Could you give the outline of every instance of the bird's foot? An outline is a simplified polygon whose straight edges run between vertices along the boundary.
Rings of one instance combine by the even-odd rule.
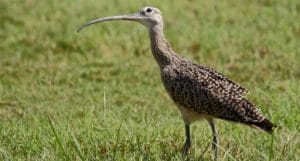
[[[191,146],[191,142],[187,140],[184,145],[183,149],[182,150],[182,156],[187,156],[189,152]]]
[[[212,149],[214,153],[214,161],[217,161],[218,155],[217,157],[218,151],[218,150],[216,142],[213,142],[212,145]]]

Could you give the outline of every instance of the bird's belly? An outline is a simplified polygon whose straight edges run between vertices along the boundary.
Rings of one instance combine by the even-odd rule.
[[[185,107],[178,105],[178,107],[181,113],[181,115],[185,123],[186,124],[190,124],[196,121],[203,119],[207,119],[208,117],[209,116],[200,113],[190,108]]]

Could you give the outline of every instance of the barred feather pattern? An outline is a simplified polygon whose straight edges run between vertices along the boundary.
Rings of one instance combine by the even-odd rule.
[[[257,121],[261,121],[263,117],[260,113],[259,109],[245,98],[243,94],[246,93],[247,90],[239,85],[234,83],[227,78],[220,74],[208,69],[188,61],[182,60],[181,64],[175,64],[164,67],[161,73],[161,77],[165,87],[168,93],[175,103],[183,107],[186,107],[192,109],[196,112],[206,115],[224,119],[227,120],[241,122]]]
[[[171,46],[165,38],[161,31],[162,26],[149,30],[149,37],[150,35],[152,53],[160,67],[161,74],[161,78],[166,90],[172,99],[178,106],[189,110],[190,111],[194,111],[192,115],[197,114],[200,116],[206,116],[214,118],[218,118],[231,121],[238,122],[258,127],[268,132],[272,131],[273,124],[263,117],[258,107],[249,101],[244,95],[250,92],[245,88],[234,82],[215,70],[192,62],[175,53],[172,49]]]

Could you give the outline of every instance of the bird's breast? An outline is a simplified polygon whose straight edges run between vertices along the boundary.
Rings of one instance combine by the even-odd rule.
[[[189,76],[187,73],[173,69],[169,69],[167,70],[162,70],[161,77],[166,90],[173,101],[179,106],[194,110],[200,113],[207,111],[210,105],[210,101],[206,91],[202,84],[198,81]]]

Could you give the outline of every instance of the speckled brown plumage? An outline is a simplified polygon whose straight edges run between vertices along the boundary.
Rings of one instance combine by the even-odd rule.
[[[152,7],[144,7],[137,13],[128,15],[107,17],[94,20],[80,27],[78,31],[89,25],[99,22],[117,20],[127,20],[139,22],[147,27],[150,38],[152,53],[160,68],[161,78],[166,90],[172,99],[180,109],[185,124],[186,136],[186,141],[183,150],[183,154],[186,155],[191,146],[190,133],[190,124],[193,122],[203,118],[208,121],[213,133],[213,142],[212,146],[215,153],[215,160],[217,160],[217,143],[216,130],[214,120],[216,118],[237,122],[260,128],[271,134],[273,125],[269,120],[262,116],[258,108],[252,103],[246,99],[245,94],[249,92],[247,89],[235,83],[220,73],[212,69],[192,62],[175,53],[172,49],[171,46],[165,38],[163,32],[163,20],[159,9]]]
[[[249,92],[248,90],[232,81],[218,72],[210,68],[196,64],[180,56],[173,51],[170,45],[163,35],[158,29],[150,29],[149,33],[151,42],[151,48],[154,56],[160,67],[162,81],[168,93],[172,99],[178,106],[189,109],[204,116],[223,119],[248,124],[259,122],[263,122],[264,118],[257,107],[246,99],[244,95]],[[270,133],[272,124],[260,127]]]

